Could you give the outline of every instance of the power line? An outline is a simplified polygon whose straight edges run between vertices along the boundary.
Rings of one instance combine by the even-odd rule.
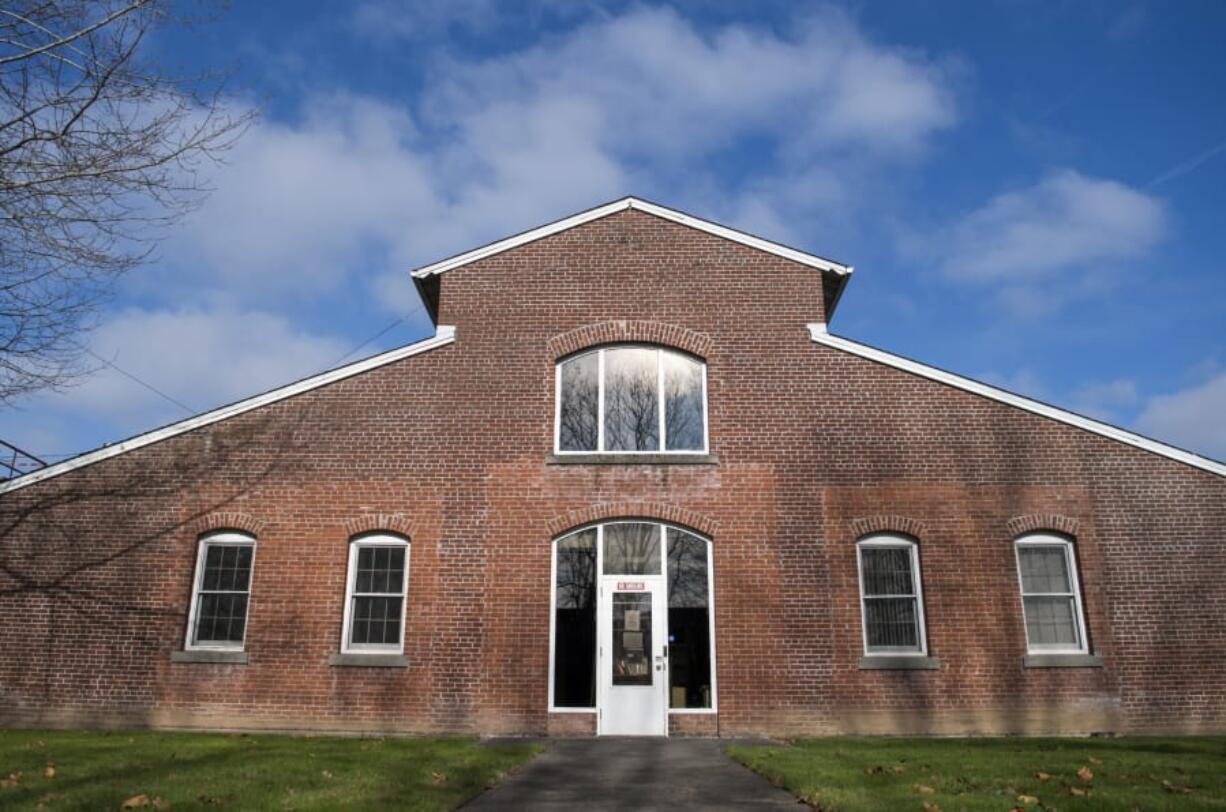
[[[84,352],[127,378],[161,397],[182,409],[190,415],[195,415],[199,411],[194,409],[133,374],[123,369],[113,362],[104,358],[83,345],[79,345]]]
[[[391,330],[403,323],[410,317],[423,310],[425,306],[420,303],[393,321],[376,333],[362,342],[333,362],[329,368],[337,366],[357,352],[380,338]]]

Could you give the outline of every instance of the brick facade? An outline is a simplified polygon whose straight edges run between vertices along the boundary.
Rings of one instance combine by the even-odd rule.
[[[672,717],[674,734],[925,732],[1226,731],[1226,478],[810,341],[805,324],[822,321],[834,288],[820,270],[630,209],[475,262],[441,276],[437,320],[458,330],[453,343],[0,496],[0,720],[4,723],[584,735],[594,732],[593,715],[547,713],[551,538],[572,527],[605,518],[646,516],[691,527],[713,539],[719,713]],[[707,360],[711,465],[552,463],[555,359],[586,346],[623,339],[674,345]],[[919,543],[932,671],[863,670],[855,541],[881,529],[908,534]],[[1033,529],[1059,531],[1075,540],[1095,668],[1023,668],[1025,641],[1012,539]],[[339,648],[349,538],[382,529],[411,540],[404,669],[330,667]],[[199,535],[211,529],[239,529],[257,538],[244,664],[171,662],[183,644]]]

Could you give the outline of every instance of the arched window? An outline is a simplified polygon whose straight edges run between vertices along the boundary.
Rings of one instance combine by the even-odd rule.
[[[673,350],[656,347],[623,345],[596,349],[561,360],[556,369],[556,393],[555,448],[558,453],[650,453],[673,452],[703,453],[707,452],[706,366],[701,360]]]
[[[241,652],[244,646],[253,563],[256,539],[250,535],[234,531],[219,531],[206,534],[199,539],[198,554],[189,615],[186,650],[216,650]]]
[[[914,541],[902,535],[881,533],[866,537],[857,543],[858,563],[865,655],[925,655],[927,650],[918,549]]]
[[[404,621],[409,569],[409,541],[403,537],[381,533],[372,533],[355,537],[350,543],[341,653],[402,654],[404,646]]]
[[[654,629],[668,645],[668,707],[673,711],[714,709],[714,647],[710,542],[692,532],[658,522],[614,521],[576,530],[553,541],[553,599],[550,704],[553,710],[595,709],[597,697],[598,642],[598,613],[610,609],[598,596],[600,589],[615,590],[621,581],[642,575],[642,581],[658,578],[666,592],[667,618]],[[617,657],[627,655],[605,645],[606,668],[618,670]]]
[[[1024,615],[1028,652],[1033,654],[1088,653],[1084,616],[1078,580],[1074,545],[1068,538],[1048,533],[1032,533],[1016,538],[1015,545]]]

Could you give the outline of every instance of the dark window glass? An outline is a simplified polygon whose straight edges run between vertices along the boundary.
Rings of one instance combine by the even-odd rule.
[[[671,352],[662,352],[661,357],[664,373],[665,419],[666,450],[702,451],[704,444],[703,366],[695,360]]]
[[[917,652],[921,649],[918,602],[914,579],[912,549],[908,546],[861,546],[860,551],[864,620],[868,651],[891,652]]]
[[[246,544],[206,544],[199,590],[197,597],[197,615],[192,644],[242,643],[244,638],[253,547]]]
[[[607,349],[605,356],[605,449],[611,451],[659,451],[659,406],[658,353],[655,349],[635,348]]]
[[[608,575],[623,575],[646,574],[657,575],[661,573],[660,526],[655,524],[637,523],[617,523],[605,525],[603,529],[604,543],[603,574]]]
[[[566,361],[561,365],[560,382],[559,449],[567,451],[597,451],[598,433],[598,385],[599,353],[593,352]]]
[[[596,615],[596,528],[591,528],[559,540],[556,544],[555,641],[554,674],[554,703],[556,707],[595,707]]]
[[[711,677],[707,542],[687,533],[670,527],[667,531],[667,564],[669,639],[670,708],[711,708]]]
[[[395,646],[400,645],[404,598],[406,547],[402,545],[368,545],[359,545],[356,556],[350,623],[350,644],[357,646]]]

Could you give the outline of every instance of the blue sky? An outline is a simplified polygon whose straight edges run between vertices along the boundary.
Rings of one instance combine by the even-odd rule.
[[[161,247],[156,261],[127,277],[88,342],[92,350],[198,412],[430,333],[407,276],[410,268],[629,193],[857,266],[831,331],[1064,406],[1221,459],[1226,457],[1226,171],[1226,5],[1214,2],[1036,2],[823,4],[710,2],[690,4],[453,1],[314,3],[239,4],[215,24],[155,37],[149,56],[178,66],[233,68],[230,105],[260,108],[263,117],[210,179],[215,193]],[[105,367],[65,393],[39,395],[0,415],[0,436],[52,460],[187,416],[187,411]]]

